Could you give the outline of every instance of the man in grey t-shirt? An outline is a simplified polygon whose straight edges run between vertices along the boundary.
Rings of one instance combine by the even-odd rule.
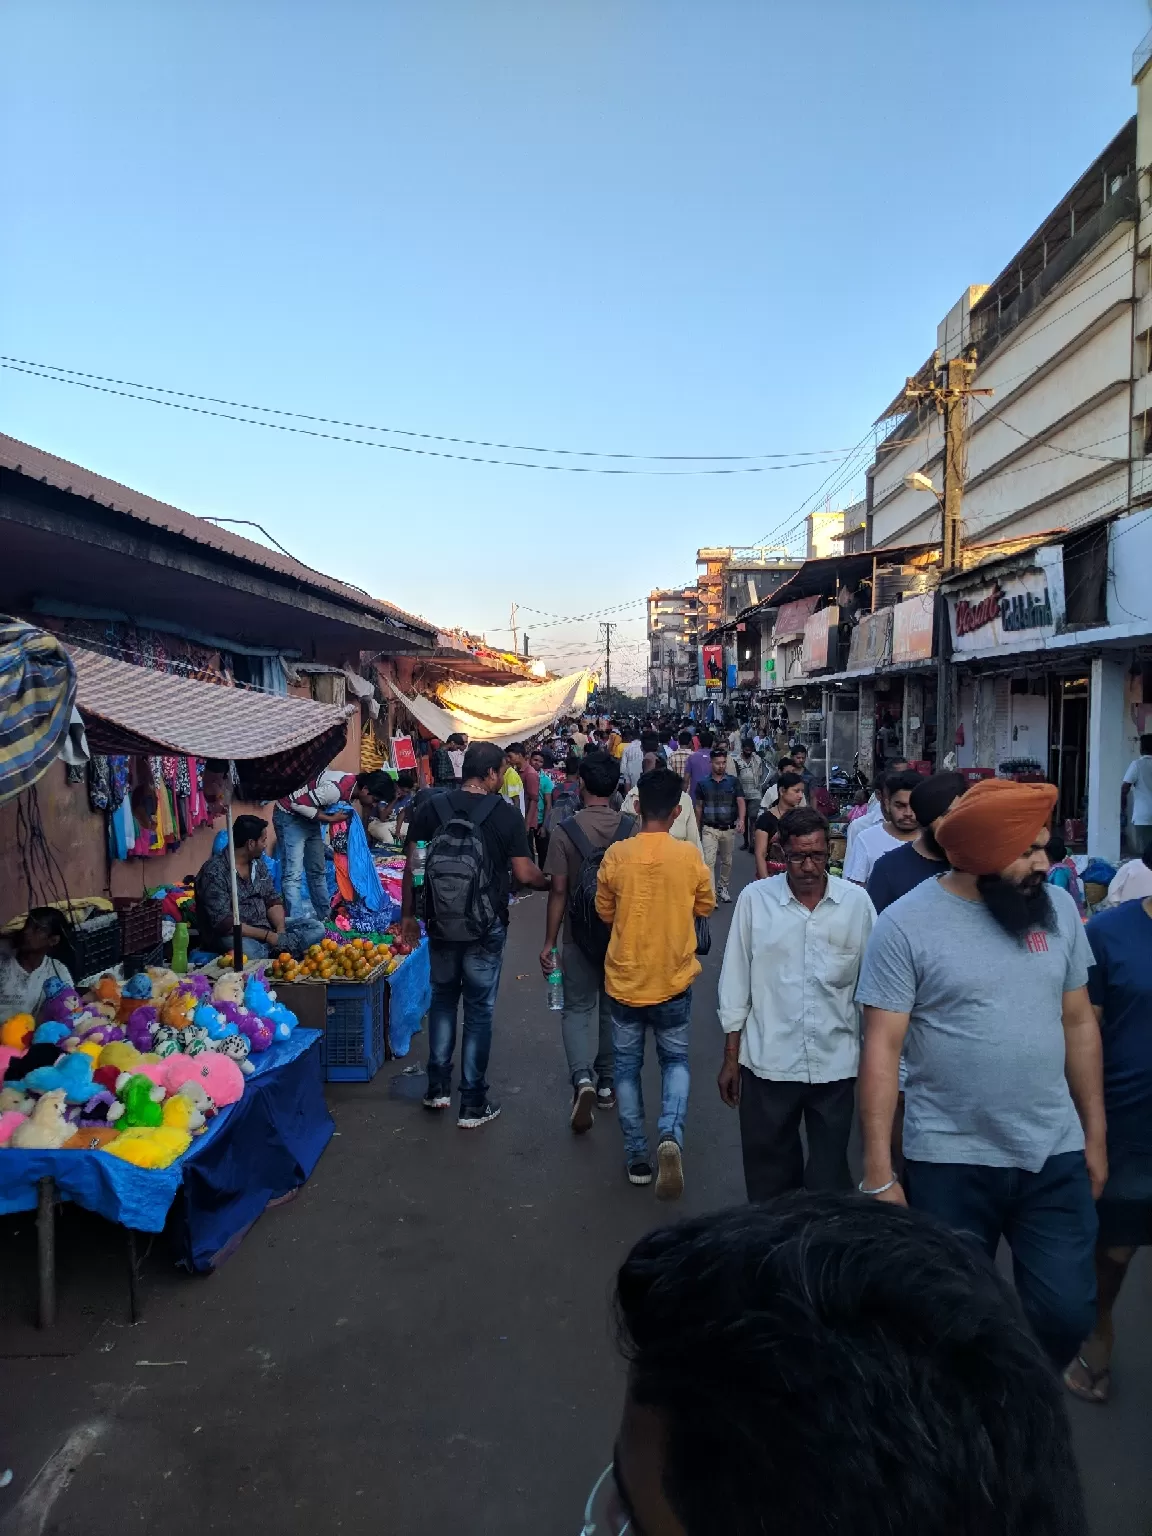
[[[1057,1367],[1069,1364],[1093,1316],[1095,1199],[1107,1178],[1100,1038],[1085,986],[1092,959],[1074,903],[1065,891],[1047,885],[1047,823],[1056,790],[991,780],[972,788],[940,825],[937,836],[953,867],[949,873],[919,886],[881,913],[865,955],[856,999],[865,1006],[865,1046],[860,1078],[860,1109],[865,1141],[863,1192],[903,1204],[906,1195],[891,1173],[890,1138],[901,1048],[908,1063],[904,1144],[907,1202],[974,1236],[992,1257],[1002,1236],[1013,1250],[1016,1281],[1026,1314]]]

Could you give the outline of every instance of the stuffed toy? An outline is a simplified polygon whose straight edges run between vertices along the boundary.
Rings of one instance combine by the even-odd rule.
[[[252,1013],[241,1004],[222,1002],[218,1006],[227,1019],[236,1025],[240,1033],[248,1038],[252,1053],[259,1053],[268,1049],[275,1039],[275,1028],[271,1023]]]
[[[73,1033],[67,1024],[54,1021],[49,1021],[38,1026],[33,1033],[31,1043],[35,1044],[44,1043],[59,1045]]]
[[[31,1116],[13,1130],[9,1143],[13,1147],[31,1150],[60,1148],[74,1133],[74,1129],[64,1117],[65,1090],[55,1089],[44,1094],[36,1103]]]
[[[57,1064],[39,1068],[28,1074],[24,1080],[26,1089],[34,1092],[47,1094],[57,1090],[63,1090],[69,1104],[83,1105],[93,1094],[92,1063],[91,1058],[81,1053],[62,1056]]]
[[[103,1046],[99,1043],[91,1040],[85,1040],[78,1043],[74,1043],[70,1040],[63,1042],[63,1048],[68,1051],[88,1056],[95,1069]]]
[[[129,1015],[125,1025],[127,1040],[140,1051],[152,1050],[154,1042],[154,1035],[159,1026],[159,1011],[152,1003],[137,1004]]]
[[[235,1062],[216,1051],[205,1051],[193,1059],[182,1055],[167,1059],[164,1066],[163,1084],[170,1094],[177,1091],[189,1080],[197,1081],[220,1109],[242,1098],[245,1077]]]
[[[247,979],[243,972],[229,971],[222,974],[213,986],[212,993],[213,1000],[217,1007],[222,1003],[242,1004]]]
[[[30,1115],[34,1103],[33,1099],[20,1088],[13,1086],[6,1086],[0,1089],[0,1112],[7,1112],[15,1109],[25,1116]]]
[[[133,1127],[124,1131],[103,1149],[106,1153],[143,1168],[157,1169],[167,1167],[187,1150],[191,1142],[191,1134],[166,1125],[151,1128]]]
[[[114,1066],[121,1072],[136,1070],[143,1061],[158,1060],[156,1052],[142,1053],[126,1041],[116,1041],[102,1047],[98,1061],[98,1067]]]
[[[192,996],[197,1003],[211,1000],[212,985],[206,976],[199,974],[191,974],[181,977],[178,988],[180,993]]]
[[[189,1079],[180,1086],[176,1093],[169,1096],[170,1099],[181,1098],[187,1099],[202,1118],[202,1122],[217,1113],[217,1106],[197,1079]]]
[[[117,1009],[117,1021],[122,1024],[126,1024],[133,1013],[144,1003],[150,1003],[153,995],[153,988],[151,979],[146,972],[138,972],[125,983],[122,989],[120,1002]]]
[[[189,1098],[180,1092],[166,1098],[163,1107],[163,1124],[167,1127],[193,1134],[205,1127],[205,1115]]]
[[[272,1024],[276,1040],[286,1040],[297,1026],[298,1021],[295,1015],[274,997],[260,979],[252,976],[245,987],[244,1000],[245,1006],[259,1017]]]
[[[208,1039],[214,1042],[228,1037],[237,1033],[237,1026],[233,1024],[218,1010],[210,1004],[201,1002],[197,1007],[193,1015],[193,1025],[205,1030]]]
[[[23,1057],[23,1050],[12,1047],[0,1046],[0,1084],[4,1080],[9,1064],[13,1059]]]
[[[249,1061],[251,1046],[247,1036],[242,1033],[237,1033],[215,1043],[214,1048],[217,1052],[235,1061],[246,1075],[251,1075],[255,1070],[254,1064]]]
[[[113,1109],[108,1112],[108,1119],[117,1121],[124,1127],[155,1127],[162,1123],[162,1102],[165,1095],[164,1089],[142,1073],[124,1072],[117,1081],[116,1095],[120,1105],[120,1114]]]
[[[0,1111],[0,1148],[7,1146],[15,1129],[25,1121],[26,1115],[15,1109]],[[31,1100],[28,1107],[31,1108]]]
[[[62,992],[70,989],[69,983],[64,982],[61,977],[53,975],[44,983],[43,992],[43,998],[45,1002],[53,1000]]]
[[[81,1043],[93,1043],[99,1048],[106,1044],[125,1039],[125,1030],[102,1019],[96,1021],[85,1015],[83,1023],[77,1022],[70,1038]],[[55,1028],[51,1025],[42,1027]]]
[[[192,996],[186,993],[174,991],[167,996],[161,1005],[159,1017],[160,1023],[179,1030],[187,1025],[195,1008],[195,1001]]]
[[[101,1088],[81,1107],[78,1119],[79,1127],[86,1127],[96,1125],[104,1125],[119,1118],[122,1111],[111,1113],[120,1105],[115,1093]]]
[[[93,1000],[116,1007],[119,1003],[121,998],[121,988],[118,982],[110,976],[102,976],[90,990],[90,995]]]
[[[152,985],[152,999],[159,1004],[177,987],[181,979],[175,972],[163,967],[148,967],[143,974],[147,975]]]
[[[212,1048],[213,1044],[209,1039],[207,1032],[203,1027],[194,1024],[190,1024],[178,1032],[178,1043],[180,1051],[185,1055],[194,1056],[204,1051]]]
[[[54,1065],[62,1054],[58,1046],[45,1043],[30,1046],[23,1054],[10,1059],[5,1074],[5,1083],[19,1083],[32,1072],[41,1067]]]
[[[71,1024],[75,1016],[84,1010],[79,994],[75,988],[63,985],[53,992],[51,981],[45,985],[44,994],[46,1000],[41,1009],[41,1020],[62,1022]]]
[[[35,1022],[31,1014],[19,1013],[9,1017],[0,1027],[0,1046],[10,1047],[16,1050],[23,1050],[31,1043],[33,1033],[36,1028]]]
[[[121,1134],[116,1128],[101,1124],[86,1126],[81,1121],[81,1128],[63,1144],[62,1150],[78,1150],[93,1151],[105,1149],[111,1141],[115,1140]]]

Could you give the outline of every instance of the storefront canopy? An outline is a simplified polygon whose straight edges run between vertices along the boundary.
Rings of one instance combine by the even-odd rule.
[[[347,710],[305,700],[176,676],[131,664],[79,647],[69,647],[77,678],[76,703],[83,717],[90,749],[95,753],[191,756],[235,761],[244,796],[259,800],[277,798],[299,787],[329,763],[345,743]]]
[[[582,711],[585,704],[592,675],[586,669],[553,682],[521,682],[489,686],[457,682],[442,686],[435,701],[421,695],[407,696],[388,679],[389,686],[403,705],[426,730],[443,741],[452,732],[463,732],[474,741],[490,741],[502,747],[537,734],[556,719]]]
[[[15,620],[0,622],[0,804],[12,798],[37,781],[56,758],[67,737],[76,691],[76,673],[66,651],[55,636]]]

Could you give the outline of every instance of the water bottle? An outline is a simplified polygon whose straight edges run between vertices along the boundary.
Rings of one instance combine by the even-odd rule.
[[[183,921],[176,924],[173,939],[171,969],[178,974],[185,974],[188,969],[189,925]]]
[[[558,952],[555,948],[551,951],[552,961],[552,969],[547,976],[547,994],[549,1011],[561,1011],[564,1007],[564,993],[563,976],[560,966]]]
[[[427,842],[420,841],[415,844],[410,856],[415,915],[419,918],[425,917],[425,874],[427,855]]]

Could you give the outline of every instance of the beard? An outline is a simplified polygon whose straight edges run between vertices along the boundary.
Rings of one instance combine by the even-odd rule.
[[[1058,925],[1055,911],[1044,875],[1029,876],[1026,882],[1016,885],[997,874],[977,876],[977,887],[989,912],[1004,931],[1021,942],[1030,931],[1038,928],[1047,932],[1056,932]]]

